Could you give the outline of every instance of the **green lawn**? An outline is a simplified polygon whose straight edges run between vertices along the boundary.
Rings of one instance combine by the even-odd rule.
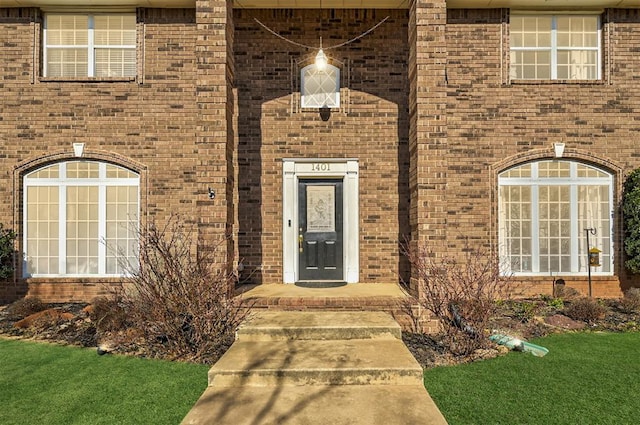
[[[466,365],[430,369],[425,372],[425,385],[434,400],[450,424],[632,424],[640,423],[640,333],[578,333],[574,334],[558,334],[532,341],[549,349],[549,354],[542,358],[537,358],[529,354],[513,353],[503,357]]]
[[[58,346],[50,344],[0,339],[0,424],[66,424],[173,424],[178,424],[206,388],[208,366],[107,355],[99,357],[94,349]]]
[[[533,342],[549,348],[549,354],[541,359],[522,353],[511,353],[504,357],[466,365],[430,369],[425,372],[426,387],[450,424],[640,424],[640,333],[611,334],[607,333],[556,334]],[[0,339],[0,424],[178,424],[205,389],[208,366],[160,361],[117,356],[98,356],[94,349],[84,349],[40,343]]]

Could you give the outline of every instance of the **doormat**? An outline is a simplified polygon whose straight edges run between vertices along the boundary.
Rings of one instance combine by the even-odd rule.
[[[301,281],[294,284],[299,287],[308,288],[333,288],[337,287],[346,286],[348,283],[341,281]]]

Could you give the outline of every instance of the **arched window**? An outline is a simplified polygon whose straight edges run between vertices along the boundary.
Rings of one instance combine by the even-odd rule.
[[[612,220],[613,204],[613,175],[592,166],[567,160],[545,160],[516,166],[499,174],[499,239],[501,259],[510,273],[524,275],[587,274],[588,249],[595,247],[601,250],[601,267],[592,267],[592,273],[613,274]],[[589,235],[591,247],[587,248],[585,229],[596,229],[596,235]]]
[[[137,264],[137,234],[139,210],[139,175],[119,166],[101,162],[85,161],[69,161],[46,166],[26,175],[24,179],[24,222],[25,272],[26,276],[107,276],[112,275],[119,276],[124,273],[123,263]]]
[[[329,64],[322,70],[318,68],[314,63],[305,67],[301,71],[301,104],[302,108],[320,108],[324,107],[333,108],[340,108],[340,69]]]

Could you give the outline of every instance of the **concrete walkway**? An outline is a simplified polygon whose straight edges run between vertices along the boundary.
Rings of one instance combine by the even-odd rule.
[[[423,372],[400,338],[400,327],[386,312],[262,311],[257,313],[239,329],[237,341],[209,372],[209,386],[193,408],[183,420],[182,425],[205,424],[230,425],[294,424],[325,425],[331,424],[368,425],[382,424],[389,425],[446,424],[445,420],[423,386]]]

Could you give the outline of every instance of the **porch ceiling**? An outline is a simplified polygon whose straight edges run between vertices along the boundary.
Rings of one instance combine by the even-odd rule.
[[[611,7],[616,8],[640,8],[640,2],[636,0],[447,0],[448,8],[497,8],[501,7],[527,9],[587,9]],[[59,8],[72,7],[77,10],[79,6],[85,8],[100,7],[132,7],[191,8],[195,7],[195,0],[0,0],[0,7],[28,7],[33,6],[49,8]],[[320,4],[325,8],[377,8],[386,9],[407,8],[411,0],[321,0],[269,0],[234,0],[235,8],[320,8]]]

